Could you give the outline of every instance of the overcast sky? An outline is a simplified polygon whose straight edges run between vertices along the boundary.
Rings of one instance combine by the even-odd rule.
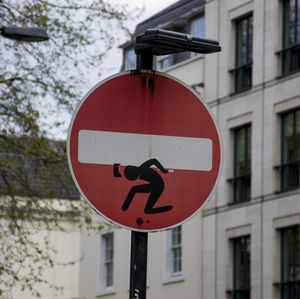
[[[136,20],[132,23],[130,23],[130,28],[133,33],[136,25],[137,24],[157,13],[167,7],[178,1],[179,0],[106,0],[113,4],[127,4],[131,10],[136,7],[142,8],[143,6],[145,9],[142,15]],[[116,48],[110,51],[107,56],[103,65],[103,70],[101,80],[109,76],[119,72],[122,62],[122,51]],[[126,38],[122,38],[122,35],[120,38],[121,44],[126,42]],[[97,82],[92,82],[95,83]]]
[[[145,6],[145,12],[142,16],[140,21],[141,21],[149,17],[150,17],[156,13],[169,6],[178,1],[179,0],[112,0],[121,3],[126,3],[132,7],[138,7]]]

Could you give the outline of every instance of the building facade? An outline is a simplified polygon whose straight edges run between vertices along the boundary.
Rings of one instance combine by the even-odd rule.
[[[297,86],[300,82],[299,67],[299,20],[299,1],[207,1],[205,9],[206,29],[207,36],[219,40],[223,50],[216,59],[208,55],[205,59],[205,65],[211,70],[205,72],[205,97],[217,117],[223,138],[225,155],[223,173],[214,198],[203,211],[203,298],[299,298],[299,273],[299,235],[300,213],[299,174],[300,90]]]
[[[205,99],[216,117],[223,138],[224,156],[223,172],[215,193],[205,208],[188,222],[174,229],[149,235],[149,244],[147,298],[238,299],[300,299],[300,191],[299,187],[300,123],[300,0],[181,0],[138,25],[135,34],[140,34],[149,28],[163,28],[218,40],[223,52],[205,56],[191,53],[184,53],[155,57],[154,65],[156,69],[177,77],[197,90]],[[127,298],[129,289],[130,232],[109,226],[106,230],[91,235],[83,234],[82,253],[85,257],[80,267],[80,298]],[[135,58],[132,41],[121,46],[124,51],[123,70],[135,69]]]

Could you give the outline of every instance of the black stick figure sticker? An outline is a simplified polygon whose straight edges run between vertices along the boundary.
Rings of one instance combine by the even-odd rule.
[[[144,210],[145,214],[153,214],[166,212],[172,209],[174,207],[170,205],[158,207],[154,207],[161,195],[164,189],[164,182],[161,176],[155,169],[151,168],[151,166],[155,166],[163,173],[168,173],[168,170],[165,169],[157,159],[149,159],[138,167],[130,165],[126,166],[124,170],[124,175],[127,180],[132,181],[139,179],[149,182],[148,184],[144,184],[133,186],[130,190],[122,206],[122,210],[125,211],[128,209],[136,193],[149,193],[149,197]],[[114,164],[114,177],[122,177],[119,171],[118,166],[121,164]]]

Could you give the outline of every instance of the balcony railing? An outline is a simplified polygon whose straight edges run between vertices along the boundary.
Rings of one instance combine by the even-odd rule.
[[[247,174],[245,175],[244,175],[232,178],[228,180],[228,181],[232,183],[233,189],[233,203],[236,203],[250,200],[250,190],[251,178],[251,174]]]
[[[234,93],[237,93],[251,88],[252,84],[252,62],[250,62],[245,64],[244,64],[235,68],[230,70],[230,72],[234,74]]]
[[[280,191],[285,191],[295,189],[299,187],[300,183],[299,173],[300,171],[300,160],[295,160],[297,161],[293,161],[279,165],[275,167],[280,173]]]
[[[293,280],[295,281],[290,281],[284,282],[274,283],[274,285],[280,288],[281,295],[280,299],[299,299],[300,297],[300,280]]]
[[[227,295],[228,293],[232,299],[250,299],[250,288],[241,288],[243,289],[238,289],[230,290],[226,291]]]
[[[275,53],[282,57],[282,75],[286,75],[297,71],[300,70],[300,44],[297,44],[283,49]]]

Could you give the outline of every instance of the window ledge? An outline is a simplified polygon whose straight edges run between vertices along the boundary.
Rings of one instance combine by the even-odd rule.
[[[278,190],[273,193],[275,194],[279,194],[288,193],[295,194],[293,193],[297,193],[299,192],[295,192],[300,189],[300,186],[298,186],[291,188],[282,190]]]
[[[237,291],[248,290],[250,291],[252,289],[250,287],[246,289],[232,290],[234,289],[226,289],[225,293],[226,291],[226,294],[231,295],[235,292]]]
[[[101,297],[110,295],[114,295],[116,293],[113,287],[109,288],[97,291],[96,296],[97,297]]]
[[[185,280],[183,275],[181,274],[177,275],[176,275],[165,278],[162,282],[163,285],[171,284],[175,283],[182,282]]]
[[[251,202],[251,199],[248,199],[246,200],[234,202],[233,201],[228,203],[228,206],[236,206],[241,205],[241,206],[245,204],[247,204]]]
[[[251,87],[242,90],[233,92],[228,95],[230,96],[234,96],[239,95],[243,93],[251,90],[252,88],[252,86],[249,86]]]
[[[294,75],[296,78],[296,75],[299,75],[300,69],[296,69],[296,70],[283,74],[280,75],[275,77],[276,80],[278,80],[286,78],[290,76],[292,77]]]
[[[166,72],[177,68],[194,61],[194,60],[203,59],[204,59],[204,55],[198,54],[200,55],[196,55],[178,63],[172,65],[168,67],[160,69],[157,69],[157,71],[164,72]]]
[[[278,281],[280,282],[276,281],[278,282],[273,282],[273,286],[277,287],[281,287],[280,288],[284,285],[289,284],[298,284],[300,283],[300,279],[297,279],[297,280],[282,282]]]

